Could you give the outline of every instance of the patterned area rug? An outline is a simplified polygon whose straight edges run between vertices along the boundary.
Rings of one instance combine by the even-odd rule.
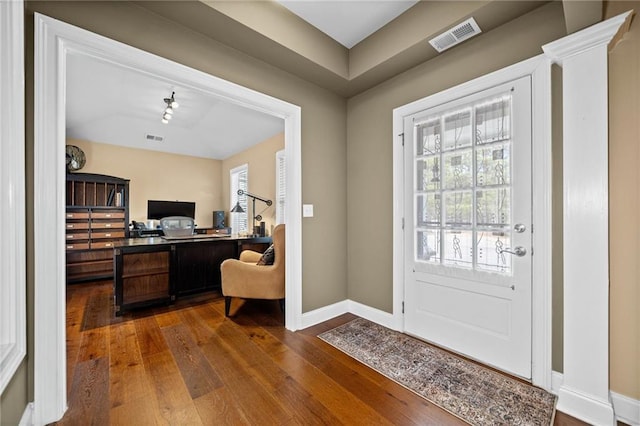
[[[556,397],[550,393],[461,358],[404,334],[396,332],[364,319],[359,318],[317,336],[338,349],[472,425],[552,425],[554,416]]]

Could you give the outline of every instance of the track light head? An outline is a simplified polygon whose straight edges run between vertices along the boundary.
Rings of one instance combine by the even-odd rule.
[[[172,92],[171,97],[167,98],[163,98],[166,105],[166,107],[163,113],[162,119],[162,123],[167,124],[172,117],[173,113],[174,113],[174,109],[178,107],[178,104],[175,100],[175,92]]]

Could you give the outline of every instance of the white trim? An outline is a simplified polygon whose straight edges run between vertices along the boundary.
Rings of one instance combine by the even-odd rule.
[[[402,331],[400,329],[395,327],[396,325],[395,319],[393,315],[389,313],[360,303],[355,301],[349,300],[349,312],[388,328],[398,331]]]
[[[552,371],[552,381],[551,392],[557,395],[563,383],[563,374],[555,371]]]
[[[34,170],[34,233],[39,236],[35,241],[34,333],[35,337],[34,360],[34,423],[44,424],[56,421],[63,416],[66,406],[65,281],[63,229],[65,196],[64,186],[65,105],[66,55],[70,53],[90,56],[119,64],[170,80],[183,82],[195,89],[240,105],[284,119],[286,156],[290,172],[287,177],[287,212],[286,311],[285,326],[292,331],[298,329],[301,322],[301,301],[302,273],[301,259],[302,239],[301,188],[301,109],[297,106],[196,70],[169,60],[36,13],[35,17]]]
[[[402,144],[398,142],[398,135],[402,134],[404,117],[412,115],[432,106],[438,105],[450,99],[463,97],[520,77],[531,76],[533,109],[532,126],[533,135],[532,160],[536,166],[533,170],[533,180],[534,208],[532,214],[534,226],[541,231],[534,233],[534,247],[537,254],[532,257],[532,273],[535,278],[535,284],[532,291],[532,311],[537,313],[532,317],[532,383],[548,390],[551,385],[551,316],[552,308],[551,299],[552,289],[550,252],[544,253],[544,249],[552,246],[551,231],[551,167],[550,62],[542,55],[529,59],[395,109],[393,113],[393,184],[394,192],[393,221],[394,225],[393,242],[394,253],[393,258],[393,310],[394,324],[399,324],[398,329],[403,330],[402,302],[404,291],[403,262],[404,232],[402,228],[403,204],[403,151]]]
[[[640,401],[612,391],[610,391],[610,395],[615,415],[615,420],[633,426],[640,426]],[[553,373],[553,380],[552,392],[558,394],[559,391],[563,384],[564,378],[563,374],[555,371]]]
[[[0,208],[0,218],[5,234],[0,241],[0,396],[8,384],[26,355],[26,260],[25,237],[25,160],[24,71],[24,5],[22,0],[14,0],[7,2],[0,2],[0,50],[2,54],[2,61],[0,65],[0,91],[2,98],[0,105],[0,190],[2,197]]]
[[[349,312],[349,300],[344,300],[339,302],[316,309],[302,314],[300,329],[304,329],[326,321]]]
[[[546,55],[563,66],[563,226],[564,286],[563,335],[564,381],[559,391],[558,409],[579,419],[595,424],[612,425],[615,419],[609,393],[609,251],[608,146],[608,44],[627,27],[632,13],[627,12],[542,47]]]
[[[394,320],[393,315],[375,308],[347,299],[336,303],[307,312],[302,315],[302,329],[310,327],[347,313],[351,313],[358,316],[388,328],[397,330],[394,326]]]
[[[285,212],[286,208],[286,154],[284,149],[276,151],[275,160],[276,177],[275,184],[276,192],[274,201],[276,213],[275,218],[275,225],[286,222]],[[285,180],[285,187],[280,189],[280,182],[282,174],[284,174]],[[283,198],[284,210],[280,206],[280,202]]]
[[[599,46],[607,45],[617,36],[619,32],[627,32],[633,13],[631,10],[611,18],[607,20],[542,46],[544,52],[547,57],[554,62],[560,64],[565,60]]]
[[[35,403],[31,402],[27,404],[18,425],[21,426],[32,426],[35,424],[34,421],[34,404]]]
[[[532,237],[532,245],[534,252],[532,267],[533,282],[532,293],[532,382],[536,385],[548,390],[552,387],[552,289],[553,284],[552,269],[553,256],[552,219],[553,168],[552,163],[552,108],[551,65],[548,60],[541,60],[538,67],[532,74],[532,105],[533,123],[532,156],[532,218],[535,228]]]
[[[620,421],[633,426],[640,426],[640,401],[611,391],[611,396],[617,421]]]

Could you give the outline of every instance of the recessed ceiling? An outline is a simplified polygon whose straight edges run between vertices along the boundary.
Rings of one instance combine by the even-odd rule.
[[[418,2],[418,0],[397,0],[393,1],[385,0],[376,1],[330,0],[276,0],[292,12],[348,48],[352,47],[394,19]]]
[[[227,158],[284,131],[284,121],[279,118],[243,107],[211,95],[161,78],[83,55],[68,55],[66,105],[66,126],[67,138],[86,140],[94,142],[215,159]],[[179,106],[174,113],[174,117],[167,125],[161,122],[162,114],[166,106],[163,99],[171,96],[173,91]],[[147,134],[164,138],[161,142],[147,139]]]

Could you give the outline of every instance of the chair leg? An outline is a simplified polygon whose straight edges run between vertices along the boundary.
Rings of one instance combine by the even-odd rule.
[[[233,299],[229,296],[225,296],[225,317],[229,317],[229,313],[231,305],[231,299]]]
[[[284,315],[285,311],[285,299],[283,298],[284,299],[279,299],[279,303],[281,310]]]

